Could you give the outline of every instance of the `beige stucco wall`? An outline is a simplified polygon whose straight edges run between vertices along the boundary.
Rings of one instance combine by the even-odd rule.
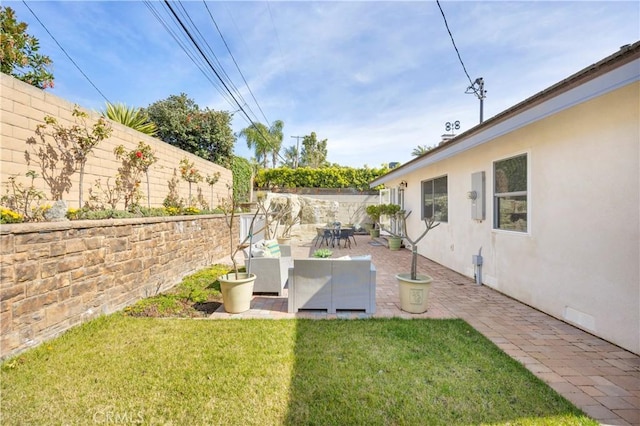
[[[170,145],[156,138],[150,137],[114,122],[110,121],[113,131],[111,137],[100,143],[89,156],[86,166],[84,181],[84,200],[88,200],[88,191],[99,177],[103,186],[107,179],[113,184],[117,170],[121,165],[113,153],[115,147],[122,144],[128,150],[134,149],[140,140],[152,147],[158,160],[149,170],[150,192],[151,206],[161,206],[169,190],[167,183],[173,175],[174,169],[178,169],[180,160],[185,157],[198,169],[203,177],[219,172],[221,177],[212,189],[205,181],[192,186],[192,196],[196,195],[197,187],[201,188],[205,199],[213,207],[217,206],[219,198],[227,196],[227,184],[232,183],[232,172],[227,169]],[[26,139],[34,137],[39,140],[35,133],[36,125],[44,123],[44,116],[49,115],[58,118],[60,125],[69,126],[76,123],[71,115],[75,105],[56,96],[52,92],[44,91],[24,83],[8,75],[0,73],[0,152],[1,156],[0,179],[2,193],[4,195],[8,176],[18,176],[17,181],[27,185],[28,180],[24,175],[30,168],[41,174],[34,162],[28,166],[25,159]],[[63,198],[68,202],[70,207],[78,207],[78,185],[79,173],[72,175],[72,188]],[[189,194],[189,187],[187,181],[181,180],[178,189],[181,197],[187,199]],[[35,185],[49,197],[49,189],[42,179],[37,179]],[[91,115],[87,123],[90,127],[99,117],[98,113],[80,108]],[[143,177],[142,188],[145,198],[140,204],[146,205],[146,182]]]
[[[559,318],[563,319],[635,353],[640,353],[640,113],[640,84],[636,82],[541,120],[401,178],[408,181],[405,204],[407,210],[414,210],[407,225],[413,234],[424,227],[420,219],[420,181],[448,174],[449,221],[440,225],[418,246],[420,254],[473,278],[472,256],[482,247],[484,284]],[[493,162],[522,153],[528,153],[529,180],[528,233],[493,230]],[[466,197],[471,188],[471,173],[486,172],[487,219],[481,222],[471,219],[471,201]],[[391,182],[386,185],[392,187],[400,182]]]

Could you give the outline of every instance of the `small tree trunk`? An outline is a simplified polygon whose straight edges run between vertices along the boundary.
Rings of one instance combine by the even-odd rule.
[[[417,277],[417,254],[418,256],[417,249],[417,245],[413,243],[412,248],[412,253],[411,274],[411,279],[416,281]]]
[[[83,187],[84,169],[85,163],[81,161],[80,165],[79,180],[79,204],[78,208],[82,208],[83,206]]]
[[[148,170],[145,170],[146,179],[147,193],[147,204],[149,209],[151,208],[150,203],[150,184],[149,179]]]

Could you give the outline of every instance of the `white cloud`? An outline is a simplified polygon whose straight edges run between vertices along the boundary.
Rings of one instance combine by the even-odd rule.
[[[285,146],[296,142],[291,136],[315,133],[329,141],[329,161],[354,166],[375,166],[392,161],[408,162],[413,147],[438,143],[446,121],[461,120],[464,131],[478,123],[479,101],[472,95],[463,93],[469,84],[435,2],[394,2],[371,1],[331,2],[207,2],[208,10],[199,1],[182,3],[239,91],[238,95],[256,113],[256,121],[265,121],[234,65],[235,58],[269,122],[281,118],[285,124]],[[485,119],[494,115],[616,51],[621,45],[638,41],[640,5],[636,2],[569,2],[551,1],[471,2],[440,2],[471,80],[482,76],[486,84]],[[90,78],[112,101],[144,106],[173,94],[186,93],[201,106],[231,111],[238,109],[221,96],[218,89],[205,78],[142,2],[50,2],[30,2],[33,10]],[[21,2],[9,1],[21,20],[29,22],[29,30],[40,39],[43,52],[54,58],[56,82],[55,94],[90,108],[103,105],[103,100],[63,54]],[[233,54],[231,59],[208,14],[211,10]],[[234,115],[234,131],[238,131],[249,123]],[[243,155],[251,155],[240,140],[236,149]],[[162,2],[154,2],[154,7],[168,17]]]

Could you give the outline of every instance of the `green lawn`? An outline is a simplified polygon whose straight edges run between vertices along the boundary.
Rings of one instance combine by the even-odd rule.
[[[515,361],[461,320],[412,320],[390,319],[346,320],[222,320],[136,318],[119,314],[103,317],[69,331],[61,337],[1,364],[1,421],[2,425],[125,423],[189,425],[407,425],[504,424],[547,425],[552,424],[597,425]]]

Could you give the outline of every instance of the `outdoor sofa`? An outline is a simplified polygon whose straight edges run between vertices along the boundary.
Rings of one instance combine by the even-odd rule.
[[[292,265],[291,246],[278,244],[277,241],[262,240],[251,247],[251,257],[249,260],[249,249],[244,249],[245,257],[245,265],[248,269],[250,260],[251,273],[256,274],[256,279],[254,283],[254,293],[275,293],[280,296],[283,295],[283,291],[288,278],[288,270]]]
[[[376,305],[375,289],[376,283],[376,270],[369,256],[364,256],[360,258],[346,258],[326,259],[317,258],[299,259],[293,259],[293,267],[289,269],[288,300],[288,312],[293,313],[297,312],[301,309],[312,310],[325,310],[329,313],[335,313],[340,310],[363,310],[369,314],[375,313]]]

